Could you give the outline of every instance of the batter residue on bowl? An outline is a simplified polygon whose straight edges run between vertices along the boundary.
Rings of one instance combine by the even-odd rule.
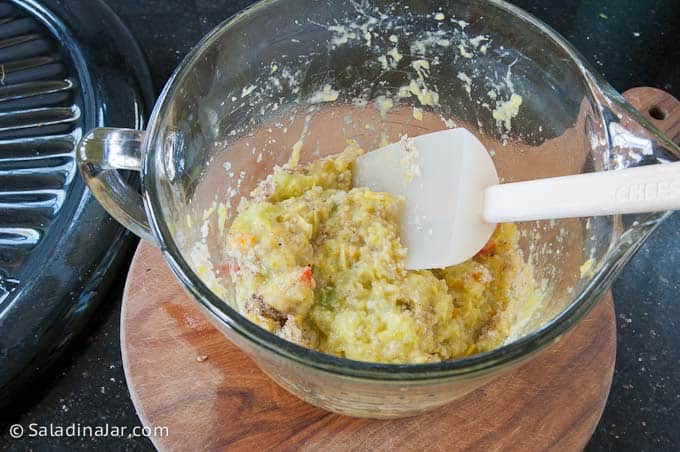
[[[534,305],[537,295],[531,266],[525,262],[517,243],[519,235],[515,224],[503,224],[497,228],[490,241],[473,259],[458,265],[437,270],[411,271],[404,269],[403,261],[406,251],[399,241],[398,222],[402,200],[391,195],[351,186],[353,161],[363,152],[355,146],[349,146],[343,153],[302,166],[279,167],[261,183],[249,199],[243,199],[228,234],[229,270],[235,284],[237,310],[253,322],[282,338],[319,351],[360,361],[392,363],[416,363],[441,361],[486,351],[503,344],[522,306]]]

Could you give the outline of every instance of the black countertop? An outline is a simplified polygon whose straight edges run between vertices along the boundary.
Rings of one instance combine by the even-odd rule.
[[[658,449],[677,450],[680,446],[680,276],[680,214],[675,214],[662,225],[628,265],[613,287],[617,313],[618,351],[613,385],[603,417],[587,450],[643,450]],[[59,448],[90,448],[118,450],[149,450],[152,444],[145,438],[39,438],[9,439],[8,428],[12,423],[47,425],[96,425],[104,423],[130,428],[140,424],[127,391],[121,363],[119,340],[120,303],[124,274],[110,296],[110,303],[99,311],[97,318],[56,367],[23,394],[16,405],[3,411],[1,419],[0,447],[17,450]],[[665,90],[680,98],[680,48],[676,40],[680,30],[680,2],[676,0],[565,0],[558,2],[539,0],[513,0],[515,4],[526,9],[546,22],[567,38],[618,91],[637,86],[654,86]],[[117,0],[109,3],[139,42],[149,64],[158,93],[174,68],[195,42],[220,22],[252,2],[247,0]]]

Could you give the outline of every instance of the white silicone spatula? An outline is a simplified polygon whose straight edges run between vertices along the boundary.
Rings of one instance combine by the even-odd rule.
[[[487,243],[497,223],[617,214],[649,212],[680,209],[680,162],[514,183],[500,184],[493,162],[484,146],[466,129],[458,128],[419,136],[410,140],[405,140],[368,153],[357,159],[354,168],[354,185],[405,197],[405,209],[400,227],[401,240],[407,248],[406,269],[439,268],[460,263],[474,256]]]

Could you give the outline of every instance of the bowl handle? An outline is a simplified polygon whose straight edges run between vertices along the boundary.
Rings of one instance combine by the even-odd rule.
[[[141,150],[145,132],[139,130],[116,128],[95,128],[87,133],[79,142],[76,154],[80,172],[85,182],[96,198],[109,214],[125,227],[143,239],[151,243],[155,243],[145,212],[142,196],[124,180],[119,170],[141,171]]]

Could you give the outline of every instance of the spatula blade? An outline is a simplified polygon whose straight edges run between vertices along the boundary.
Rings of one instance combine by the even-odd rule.
[[[474,256],[486,243],[496,226],[482,221],[483,193],[485,188],[499,183],[492,159],[477,138],[464,128],[457,128],[423,135],[402,141],[368,153],[357,159],[354,168],[354,186],[367,187],[374,191],[381,191],[404,197],[406,202],[400,225],[400,238],[408,250],[405,265],[409,269],[440,268],[462,262]]]

